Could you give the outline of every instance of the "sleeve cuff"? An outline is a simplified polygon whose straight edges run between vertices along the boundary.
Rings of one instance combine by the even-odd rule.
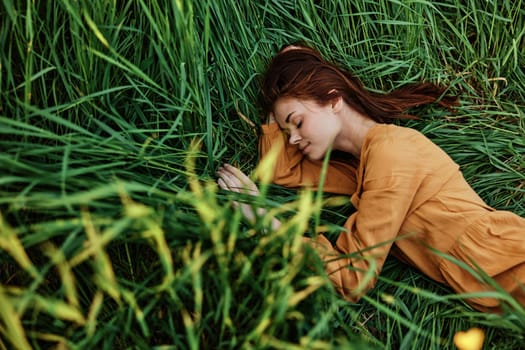
[[[263,135],[264,134],[271,134],[281,130],[280,129],[279,126],[277,122],[273,122],[269,124],[267,124],[265,123],[261,125]]]

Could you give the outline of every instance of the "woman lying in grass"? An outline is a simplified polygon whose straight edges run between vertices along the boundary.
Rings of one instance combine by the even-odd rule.
[[[464,264],[476,270],[481,269],[521,304],[525,306],[525,219],[508,211],[498,211],[485,204],[464,179],[458,165],[443,151],[418,131],[389,123],[396,118],[414,118],[404,112],[409,108],[435,102],[447,108],[456,104],[456,98],[443,95],[444,89],[425,83],[400,88],[386,95],[369,93],[353,75],[326,61],[312,48],[288,46],[274,58],[266,74],[262,90],[264,109],[270,116],[260,141],[262,157],[275,145],[282,145],[273,180],[277,184],[290,187],[318,185],[323,157],[330,148],[345,153],[347,160],[330,160],[323,189],[327,192],[349,194],[356,211],[345,222],[346,232],[341,233],[334,245],[324,236],[305,240],[317,250],[324,261],[328,275],[339,292],[348,300],[355,301],[361,296],[356,292],[373,260],[377,277],[389,253],[418,269],[436,281],[446,284],[459,293],[489,291],[495,288],[480,281],[459,265]],[[226,164],[217,171],[220,188],[240,192],[244,187],[257,194],[257,188],[241,171]],[[492,312],[501,312],[500,302],[493,298],[477,297],[466,300],[476,309]],[[338,256],[357,252],[362,256],[358,259]],[[253,218],[253,213],[246,206],[242,212]],[[364,290],[374,287],[375,278]],[[288,137],[290,142],[283,142],[283,137]]]

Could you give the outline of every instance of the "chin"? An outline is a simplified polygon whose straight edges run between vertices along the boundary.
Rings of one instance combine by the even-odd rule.
[[[324,156],[324,154],[320,155],[312,154],[307,154],[306,157],[310,160],[314,161],[323,160]]]

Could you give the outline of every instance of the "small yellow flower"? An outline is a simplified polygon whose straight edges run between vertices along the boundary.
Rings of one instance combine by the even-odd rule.
[[[394,296],[389,294],[384,293],[381,295],[381,299],[386,303],[391,305],[395,303],[395,301],[396,301]]]
[[[482,350],[485,335],[483,330],[479,328],[472,328],[467,331],[463,332],[464,331],[457,332],[454,336],[453,340],[455,344],[459,350]]]

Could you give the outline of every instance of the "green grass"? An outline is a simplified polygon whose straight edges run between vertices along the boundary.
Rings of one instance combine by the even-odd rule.
[[[525,310],[502,293],[496,293],[509,306],[503,315],[482,314],[471,309],[461,297],[393,259],[388,260],[377,286],[358,305],[347,304],[333,292],[314,253],[300,249],[300,236],[319,221],[336,234],[350,209],[345,204],[319,210],[315,194],[304,194],[262,184],[269,194],[258,200],[289,224],[276,233],[266,229],[269,221],[262,217],[255,226],[247,225],[228,203],[236,197],[218,190],[214,184],[214,170],[226,160],[250,172],[257,164],[256,126],[261,121],[257,104],[259,79],[270,57],[284,44],[301,40],[316,46],[326,56],[353,70],[371,90],[386,91],[409,82],[425,80],[449,85],[452,92],[461,95],[462,104],[453,115],[431,106],[416,111],[424,118],[409,125],[424,132],[459,163],[468,181],[490,205],[525,216],[525,68],[525,4],[521,1],[306,1],[238,0],[32,1],[3,0],[0,6],[0,320],[0,349],[60,348],[77,349],[195,349],[199,348],[356,349],[451,349],[454,333],[477,325],[486,331],[485,349],[521,349],[525,343]]]

